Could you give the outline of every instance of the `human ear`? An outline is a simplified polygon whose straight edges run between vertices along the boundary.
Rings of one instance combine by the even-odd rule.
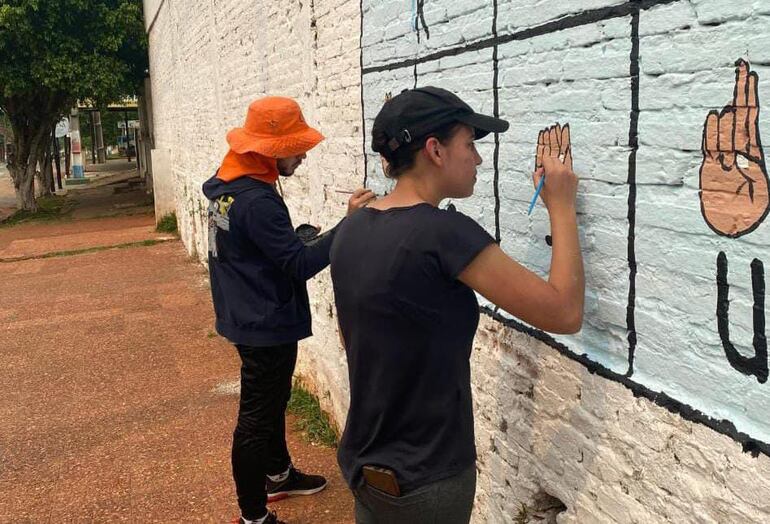
[[[442,153],[440,146],[441,145],[438,139],[434,137],[431,137],[426,140],[425,150],[431,160],[435,162],[440,162]]]

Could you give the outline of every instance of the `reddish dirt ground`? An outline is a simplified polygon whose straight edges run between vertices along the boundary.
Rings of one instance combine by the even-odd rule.
[[[8,256],[37,256],[47,252],[94,246],[104,246],[159,237],[152,230],[152,215],[123,217],[25,225],[0,230],[0,295],[0,353],[3,375],[0,386],[0,522],[228,522],[238,514],[230,471],[229,450],[238,397],[229,386],[237,381],[239,363],[233,347],[213,333],[213,316],[205,271],[189,258],[177,240],[154,245],[43,259],[7,261]],[[328,489],[318,495],[285,500],[271,506],[289,523],[353,523],[353,500],[340,476],[333,450],[308,444],[290,428],[288,436],[295,464],[305,471],[324,474],[330,482]]]

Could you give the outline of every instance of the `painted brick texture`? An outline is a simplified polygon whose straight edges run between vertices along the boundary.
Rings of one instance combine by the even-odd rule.
[[[498,316],[483,315],[472,355],[479,475],[474,522],[516,522],[526,505],[530,519],[554,497],[567,507],[557,516],[560,523],[613,522],[764,522],[770,519],[770,459],[762,451],[755,457],[741,449],[770,442],[770,385],[729,365],[716,327],[716,258],[722,251],[729,262],[730,336],[743,356],[751,356],[754,312],[750,263],[770,259],[770,224],[737,239],[715,234],[704,221],[698,196],[704,124],[709,111],[720,110],[733,99],[736,59],[748,60],[759,79],[761,136],[768,136],[770,116],[762,112],[770,83],[770,2],[755,0],[733,4],[717,0],[627,2],[620,0],[519,0],[425,1],[422,14],[414,11],[412,0],[284,0],[280,2],[222,0],[162,1],[149,34],[156,147],[168,167],[155,173],[173,192],[182,238],[189,251],[205,262],[207,246],[206,206],[199,187],[215,170],[226,151],[225,132],[242,123],[249,102],[266,94],[297,98],[307,119],[327,136],[283,188],[294,220],[331,227],[344,215],[347,195],[337,193],[367,184],[381,193],[391,187],[364,141],[386,94],[416,85],[438,85],[456,91],[480,112],[498,112],[512,127],[500,137],[496,164],[494,136],[479,141],[482,163],[474,197],[452,203],[497,235],[507,253],[542,275],[547,272],[550,253],[547,217],[541,205],[527,217],[537,130],[555,122],[570,123],[576,172],[582,177],[578,208],[588,287],[585,329],[577,336],[548,337]],[[348,403],[347,369],[338,334],[328,269],[310,282],[315,337],[303,342],[297,372],[342,428]],[[629,328],[635,328],[635,344],[629,344]]]

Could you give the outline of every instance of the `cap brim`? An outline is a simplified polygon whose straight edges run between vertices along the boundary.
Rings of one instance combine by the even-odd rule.
[[[468,125],[469,125],[475,129],[475,138],[478,139],[482,138],[490,133],[502,133],[508,130],[509,126],[508,121],[502,119],[476,113],[470,113],[458,117],[457,120]]]

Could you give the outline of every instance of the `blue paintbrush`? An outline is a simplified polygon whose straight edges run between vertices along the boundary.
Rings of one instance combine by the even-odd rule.
[[[530,215],[538,198],[543,186],[545,178],[545,175],[543,174],[539,182],[533,197],[529,206],[527,214]]]

